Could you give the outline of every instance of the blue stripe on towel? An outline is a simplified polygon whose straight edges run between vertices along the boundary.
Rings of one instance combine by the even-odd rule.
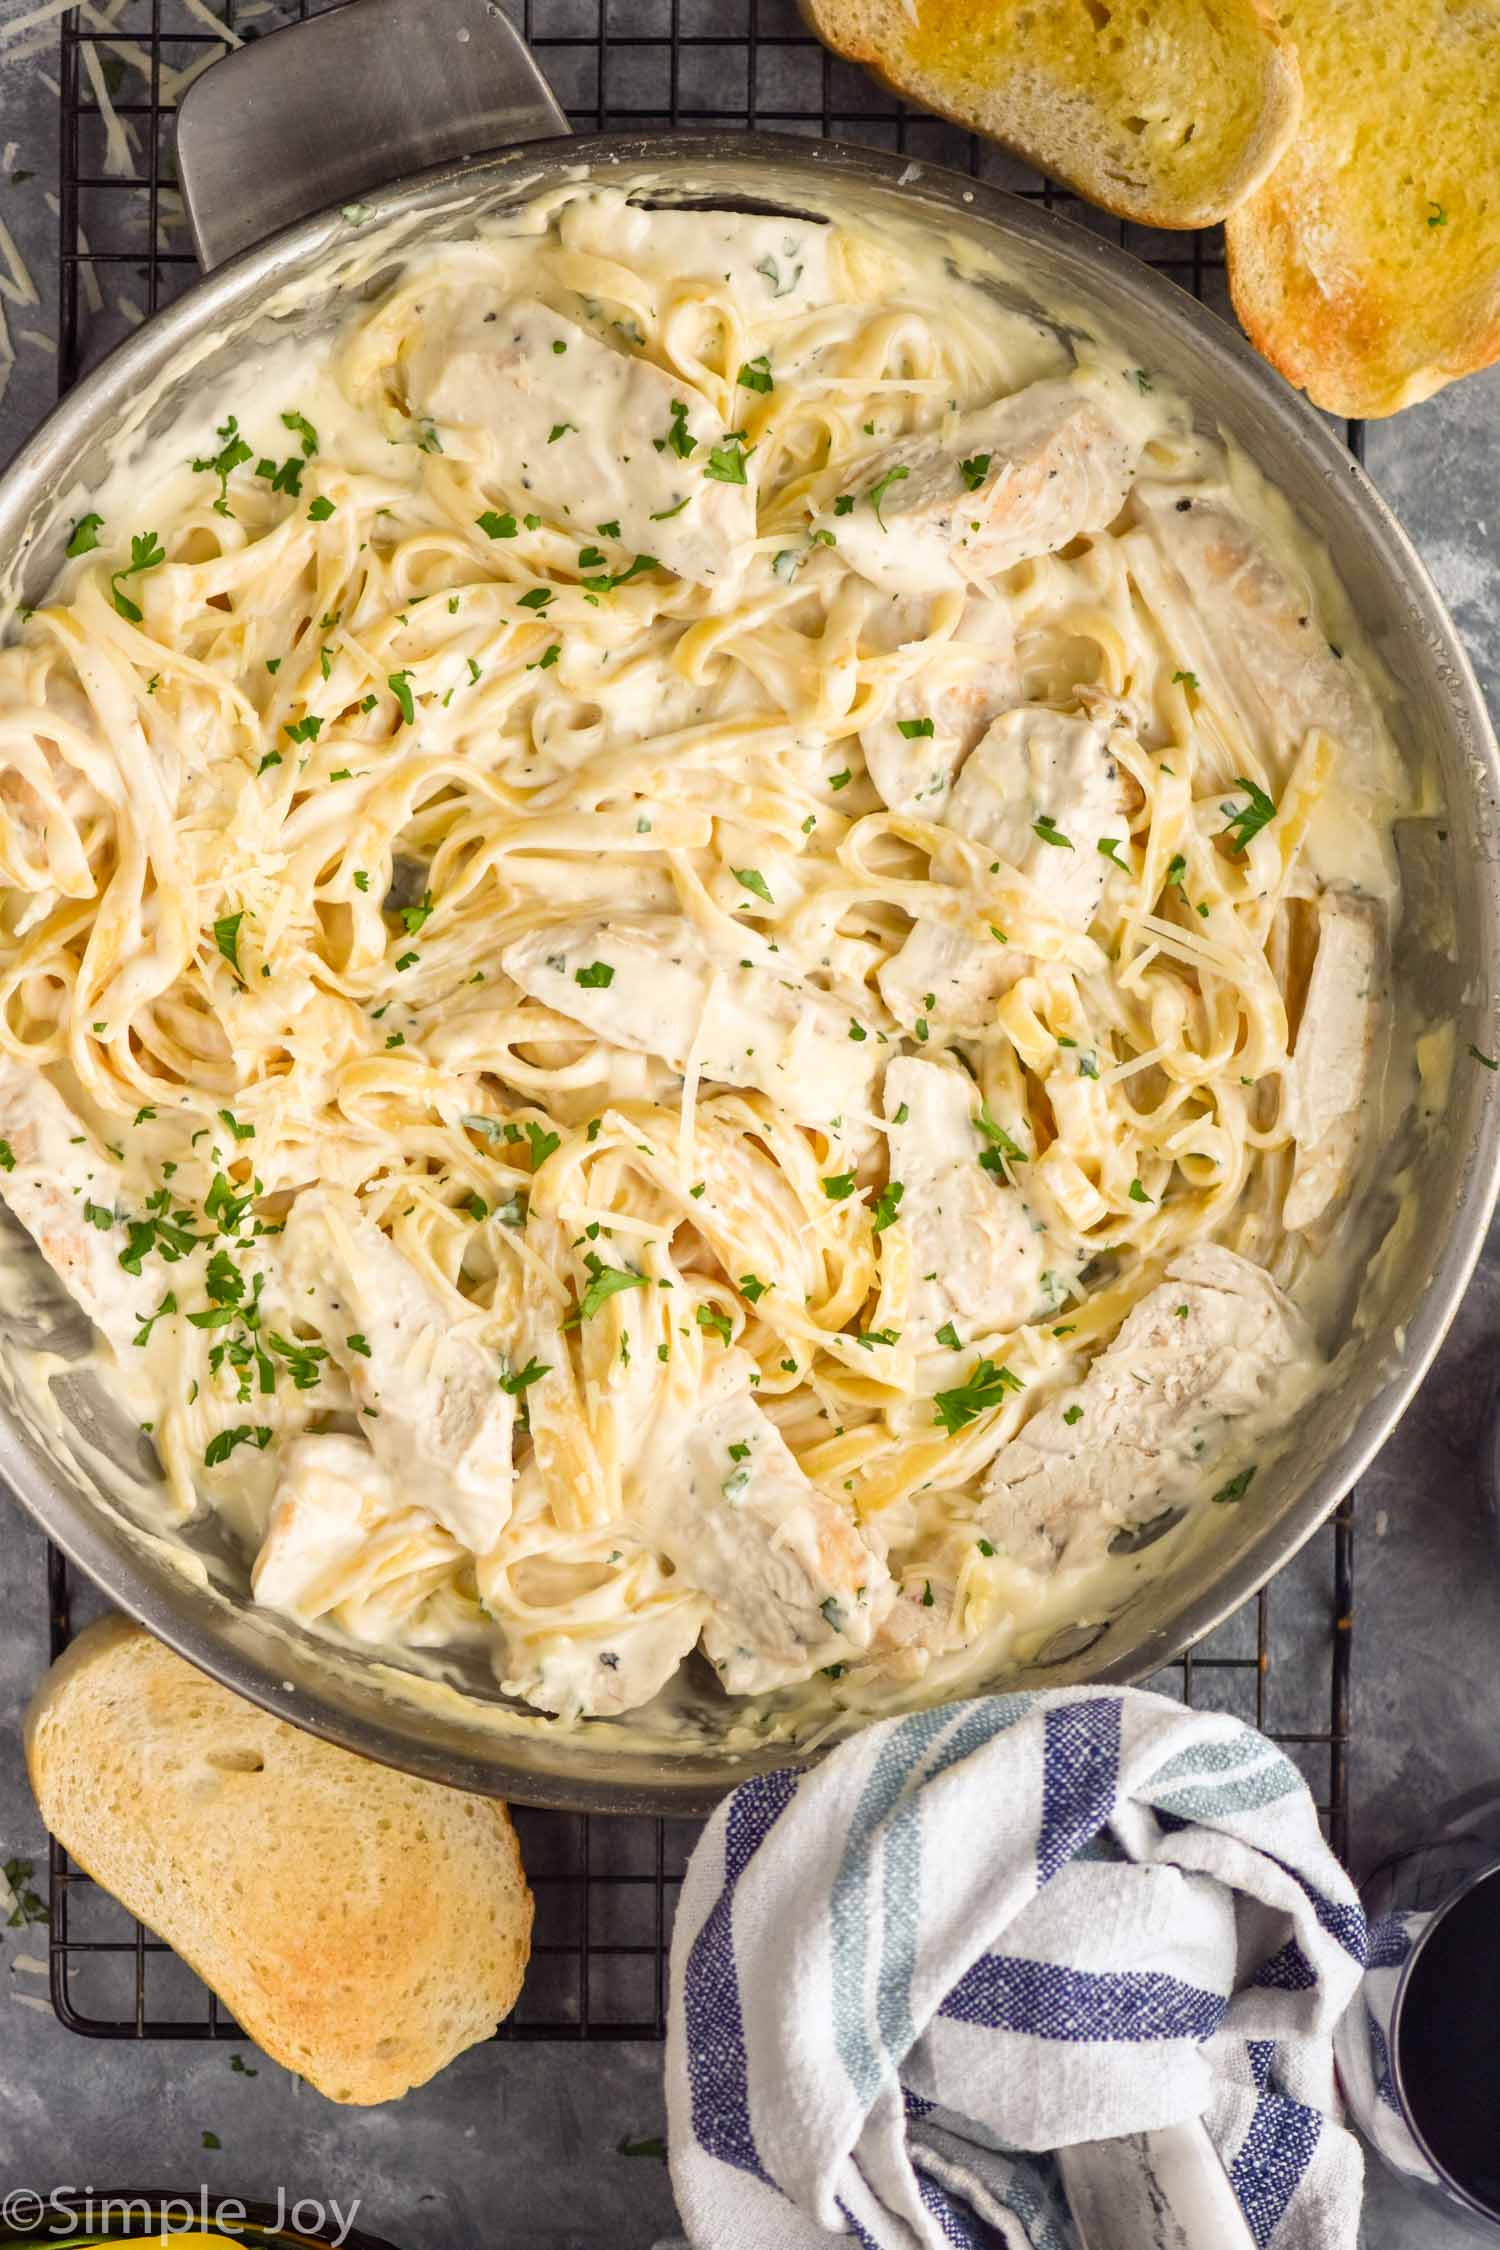
[[[1324,2121],[1318,2113],[1286,2097],[1266,2095],[1259,2102],[1241,2147],[1228,2170],[1231,2182],[1258,2250],[1266,2250],[1288,2209],[1317,2146]]]
[[[1121,1712],[1119,1698],[1104,1697],[1048,1710],[1044,1724],[1043,1805],[1037,1849],[1038,1881],[1046,1883],[1071,1859],[1079,1846],[1099,1831],[1112,1815],[1118,1794]]]
[[[868,2106],[885,2075],[885,2057],[872,2037],[867,2019],[867,1982],[871,1937],[882,1940],[870,1904],[871,1842],[904,1791],[908,1779],[932,1740],[950,1723],[951,1713],[940,1708],[912,1714],[895,1726],[880,1747],[856,1808],[829,1900],[832,1953],[831,1975],[834,2034],[838,2052],[857,2098]],[[882,1987],[875,2002],[880,2023],[901,2012],[891,1993],[884,1989],[884,1964],[882,1960]]]
[[[1292,1938],[1257,1969],[1251,1981],[1255,1988],[1294,1992],[1314,1989],[1318,1982],[1318,1975],[1296,1939]]]
[[[836,2046],[855,2093],[867,2105],[891,2068],[903,2059],[917,2036],[911,2013],[911,1987],[917,1964],[921,1875],[920,1782],[924,1784],[1018,1722],[1032,1706],[1033,1697],[1013,1694],[954,1709],[948,1707],[912,1714],[894,1727],[878,1753],[861,1794],[830,1895],[833,2013]],[[875,2004],[877,2041],[867,2017],[867,1971],[872,1943],[879,1946]],[[872,1904],[872,1865],[877,1843],[881,1851],[881,1914],[877,1917]]]
[[[738,1883],[752,1858],[796,1793],[796,1773],[783,1770],[757,1777],[741,1786],[729,1800],[725,1834],[725,1886],[692,1943],[684,1979],[684,2013],[693,2131],[703,2148],[724,2162],[766,2180],[750,2121],[747,2059],[733,1942],[732,1911]]]
[[[1362,1909],[1357,1905],[1344,1905],[1331,1900],[1298,1871],[1272,1853],[1265,1856],[1294,1881],[1311,1903],[1318,1923],[1360,1967],[1365,1967],[1368,1947],[1368,1928]]]
[[[1397,1913],[1383,1917],[1371,1926],[1369,1936],[1369,1951],[1366,1965],[1368,1970],[1401,1967],[1413,1948],[1402,1914]]]
[[[1139,2043],[1176,2038],[1202,2040],[1212,2036],[1225,2016],[1226,1998],[1158,1971],[1117,1973],[1085,1971],[1018,1957],[984,1954],[971,1965],[943,2001],[938,2013],[951,2020],[1066,2042],[1117,2041]]]
[[[972,2210],[957,2203],[925,2172],[917,2170],[915,2174],[918,2189],[924,2208],[936,2219],[943,2241],[954,2246],[954,2250],[1004,2250],[1004,2245],[992,2230]]]

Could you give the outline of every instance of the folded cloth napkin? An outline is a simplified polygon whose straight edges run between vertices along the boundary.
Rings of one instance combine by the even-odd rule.
[[[974,1700],[873,1725],[809,1772],[776,1771],[740,1786],[710,1821],[686,1874],[673,1940],[667,2067],[670,2166],[680,2213],[694,2250],[818,2250],[840,2234],[876,2250],[959,2244],[1021,2250],[1073,2250],[1074,2232],[1045,2151],[1203,2116],[1260,2250],[1355,2250],[1362,2175],[1358,2144],[1336,2120],[1330,2032],[1359,1985],[1367,1931],[1354,1889],[1323,1840],[1307,1785],[1280,1751],[1241,1722],[1139,1691],[1082,1688]]]

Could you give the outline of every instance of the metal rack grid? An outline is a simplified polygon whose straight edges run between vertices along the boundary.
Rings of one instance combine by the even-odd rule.
[[[1109,218],[972,134],[908,109],[863,73],[829,55],[806,32],[793,0],[504,0],[577,128],[595,130],[688,126],[759,127],[862,142],[970,172],[1067,214],[1149,261],[1219,311],[1227,306],[1219,235],[1161,233]],[[204,67],[224,48],[191,0],[91,0],[86,17],[64,16],[61,45],[59,376],[65,390],[134,324],[179,293],[196,271],[176,192],[171,113],[185,73]],[[518,1810],[515,1817],[538,1906],[533,1961],[519,2008],[498,2035],[507,2040],[655,2040],[664,2034],[667,1944],[693,1823]],[[1349,1500],[1279,1578],[1216,1633],[1148,1683],[1191,1704],[1229,1711],[1262,1727],[1305,1771],[1336,1850],[1347,1834],[1354,1513]],[[99,2038],[235,2040],[243,2035],[182,1963],[75,1868],[54,1842],[50,1857],[50,1961],[53,2007],[68,2029]],[[322,11],[323,0],[224,0],[223,19],[245,39]],[[54,1656],[72,1637],[77,1586],[61,1554],[49,1549],[48,1593]],[[132,145],[137,178],[111,177],[93,71],[98,70]],[[1348,424],[1348,444],[1362,458],[1362,428]]]

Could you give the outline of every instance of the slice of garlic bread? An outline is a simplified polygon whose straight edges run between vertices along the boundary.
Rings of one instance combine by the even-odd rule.
[[[1281,0],[1280,18],[1297,45],[1305,94],[1302,129],[1275,171],[1228,223],[1229,277],[1235,307],[1252,342],[1317,405],[1355,418],[1387,416],[1500,357],[1500,0]]]
[[[465,2048],[487,2037],[516,2001],[530,1949],[532,1902],[505,1806],[368,1762],[311,1736],[241,1700],[125,1621],[111,1617],[85,1631],[43,1679],[24,1725],[31,1783],[46,1826],[95,1880],[166,1941],[217,1993],[251,2040],[335,2102],[386,2102],[423,2083]]]
[[[1120,216],[1163,229],[1216,224],[1270,172],[1294,132],[1300,104],[1297,64],[1267,0],[801,0],[812,29],[835,51],[878,72],[898,93],[1011,147],[1039,168]]]

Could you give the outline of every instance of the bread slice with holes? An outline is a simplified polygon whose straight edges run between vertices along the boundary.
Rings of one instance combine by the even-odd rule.
[[[1267,0],[801,0],[810,27],[836,52],[877,72],[897,93],[1011,147],[1035,166],[1121,217],[1160,228],[1193,228],[1218,222],[1270,172],[1292,137],[1301,103],[1296,61]]]
[[[1386,416],[1500,357],[1500,0],[1282,0],[1280,16],[1297,44],[1305,92],[1303,127],[1275,170],[1228,222],[1228,259],[1232,300],[1253,343],[1316,404],[1343,416]]]
[[[188,1962],[263,2051],[339,2103],[383,2103],[426,2081],[464,2049],[486,2038],[516,2002],[530,1949],[532,1902],[505,1807],[373,1764],[304,1733],[210,1681],[137,1627],[112,1617],[84,1632],[42,1680],[25,1722],[25,1751],[33,1789],[46,1826],[90,1875]]]

